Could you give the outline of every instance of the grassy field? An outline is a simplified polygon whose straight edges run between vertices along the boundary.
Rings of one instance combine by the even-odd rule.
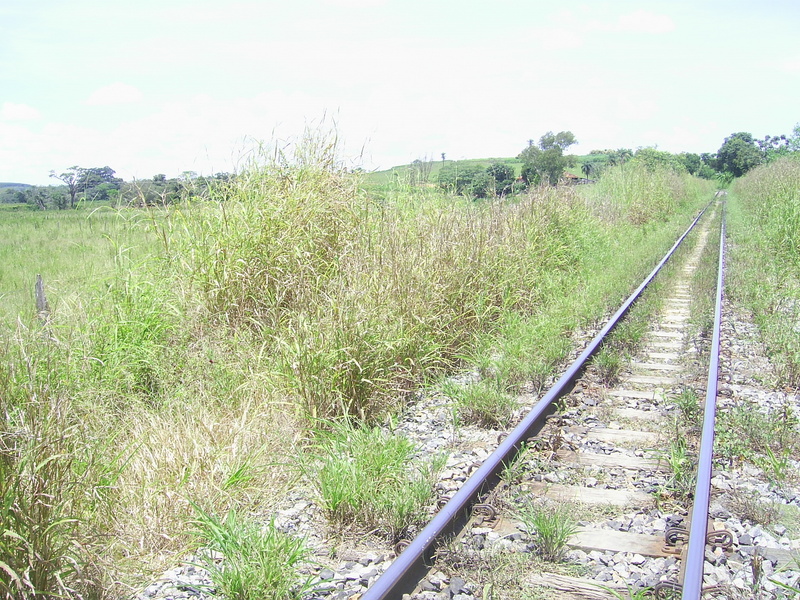
[[[731,262],[737,266],[732,272],[729,286],[734,298],[751,310],[764,338],[770,356],[778,368],[779,384],[796,387],[800,384],[800,334],[796,325],[800,319],[800,219],[800,159],[785,158],[770,164],[758,167],[736,182],[731,191],[730,212]]]
[[[240,538],[239,549],[263,543],[258,525],[269,521],[285,490],[304,480],[326,508],[332,527],[362,527],[393,538],[419,519],[430,496],[430,480],[407,474],[405,443],[374,428],[402,409],[412,393],[463,367],[482,370],[489,400],[514,393],[522,382],[543,382],[569,352],[571,332],[601,320],[652,267],[711,194],[708,183],[666,172],[648,176],[628,166],[588,189],[543,187],[504,201],[469,202],[429,188],[387,183],[379,196],[337,164],[335,146],[325,137],[309,136],[289,155],[273,153],[255,158],[236,179],[213,190],[214,201],[163,209],[0,213],[3,305],[1,338],[4,368],[0,371],[0,519],[12,534],[0,538],[0,564],[9,577],[0,580],[4,597],[82,593],[87,599],[127,596],[198,545]],[[371,508],[357,482],[347,491],[334,484],[361,456],[362,448],[381,458],[367,472],[401,486],[397,495],[414,501]],[[37,317],[32,293],[36,274],[43,276],[51,313]],[[287,544],[298,558],[304,552],[276,535],[268,543]]]

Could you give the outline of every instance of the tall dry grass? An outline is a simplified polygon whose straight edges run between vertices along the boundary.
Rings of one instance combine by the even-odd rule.
[[[477,336],[495,327],[503,310],[528,313],[536,307],[541,291],[540,280],[574,268],[579,243],[568,235],[572,222],[585,217],[579,206],[552,188],[540,188],[515,202],[473,203],[455,199],[394,203],[374,201],[361,191],[358,179],[336,167],[334,145],[314,137],[302,143],[303,155],[290,161],[282,154],[263,155],[233,183],[218,190],[220,205],[193,207],[173,217],[188,234],[180,237],[184,245],[172,244],[174,260],[185,262],[213,320],[235,328],[247,328],[268,346],[276,368],[307,414],[318,418],[347,414],[369,419],[390,408],[428,372],[452,368]]]
[[[591,187],[588,191],[594,211],[611,220],[626,219],[636,225],[642,225],[657,219],[667,219],[672,215],[684,208],[688,202],[694,202],[698,196],[711,195],[711,183],[665,167],[649,167],[637,161],[632,161],[605,171],[595,186]]]

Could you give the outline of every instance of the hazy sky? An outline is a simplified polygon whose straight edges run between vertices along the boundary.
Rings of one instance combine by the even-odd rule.
[[[444,151],[449,159],[514,155],[547,131],[571,130],[580,142],[576,154],[606,148],[653,146],[669,151],[714,152],[732,132],[747,131],[758,137],[790,132],[800,118],[800,4],[797,0],[542,1],[538,0],[306,0],[262,1],[149,0],[1,0],[0,15],[0,180],[47,184],[50,170],[109,165],[125,180],[192,170],[205,174],[231,170],[253,140],[287,139],[326,118],[335,120],[351,165],[382,169],[428,156],[438,160]]]

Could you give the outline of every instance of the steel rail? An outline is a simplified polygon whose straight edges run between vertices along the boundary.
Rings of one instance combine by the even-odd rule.
[[[470,507],[480,495],[490,489],[492,481],[497,482],[497,475],[506,464],[515,457],[524,441],[541,430],[547,416],[555,410],[555,401],[570,391],[589,358],[598,350],[604,340],[656,276],[708,209],[710,202],[696,217],[691,224],[641,284],[628,298],[556,383],[455,494],[362,596],[360,600],[400,600],[402,594],[411,592],[424,575],[426,558],[432,557],[436,539],[455,532],[459,524],[464,524],[468,520]]]
[[[717,394],[718,386],[719,355],[725,256],[725,210],[724,206],[721,226],[714,325],[710,353],[710,359],[704,411],[704,419],[701,437],[697,476],[687,552],[685,560],[682,600],[699,600],[701,596],[704,570],[705,551],[707,540],[708,514],[710,495]]]

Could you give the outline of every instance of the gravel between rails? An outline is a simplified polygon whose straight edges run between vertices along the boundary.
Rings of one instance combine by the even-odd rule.
[[[770,482],[762,469],[740,460],[731,465],[715,463],[710,514],[716,525],[735,534],[731,552],[707,551],[705,570],[705,586],[718,586],[730,598],[775,599],[783,596],[776,582],[797,587],[800,583],[800,568],[781,568],[770,557],[769,549],[800,553],[798,524],[758,523],[739,515],[733,498],[746,494],[764,505],[800,508],[799,463],[793,456],[789,460],[789,477],[779,485]],[[285,507],[274,515],[276,524],[284,531],[304,537],[315,552],[315,563],[308,570],[317,580],[316,591],[307,595],[306,599],[343,600],[358,597],[391,563],[396,553],[384,540],[368,536],[331,535],[309,489],[297,488],[286,501]],[[438,452],[448,455],[435,490],[444,499],[454,493],[496,446],[500,432],[455,424],[450,398],[427,391],[419,394],[398,420],[393,432],[414,441],[420,461]],[[754,410],[769,411],[788,406],[800,416],[800,396],[769,384],[772,369],[760,343],[757,330],[747,315],[726,302],[723,313],[719,411],[739,402],[751,403]],[[680,565],[675,557],[652,558],[629,552],[604,552],[573,549],[564,557],[567,563],[580,566],[584,577],[602,585],[651,586],[663,579],[676,579]],[[574,389],[561,416],[549,429],[561,447],[610,454],[621,450],[612,443],[594,440],[575,432],[575,428],[623,428],[624,423],[613,413],[603,411],[604,387],[590,372]],[[658,490],[666,484],[666,474],[658,469],[633,472],[623,469],[576,468],[537,458],[527,481],[551,484],[577,483],[588,488]],[[189,558],[135,596],[137,600],[216,598],[213,581]],[[535,546],[522,528],[509,532],[476,525],[461,539],[460,560],[478,564],[492,553],[533,554]],[[484,584],[459,571],[452,556],[428,574],[414,600],[469,600],[482,597]],[[630,509],[590,524],[601,529],[653,535],[684,521],[685,513],[670,506]],[[644,399],[622,401],[622,407],[668,415],[677,411],[669,392]],[[518,398],[520,416],[536,403],[538,395],[530,388]],[[480,380],[479,373],[467,373],[453,379],[463,384]],[[576,346],[583,346],[592,336],[592,331],[576,335]],[[500,502],[513,503],[514,490],[509,486]],[[681,358],[692,363],[692,345],[687,345]],[[622,449],[641,459],[642,450]],[[692,385],[702,387],[699,377]]]

